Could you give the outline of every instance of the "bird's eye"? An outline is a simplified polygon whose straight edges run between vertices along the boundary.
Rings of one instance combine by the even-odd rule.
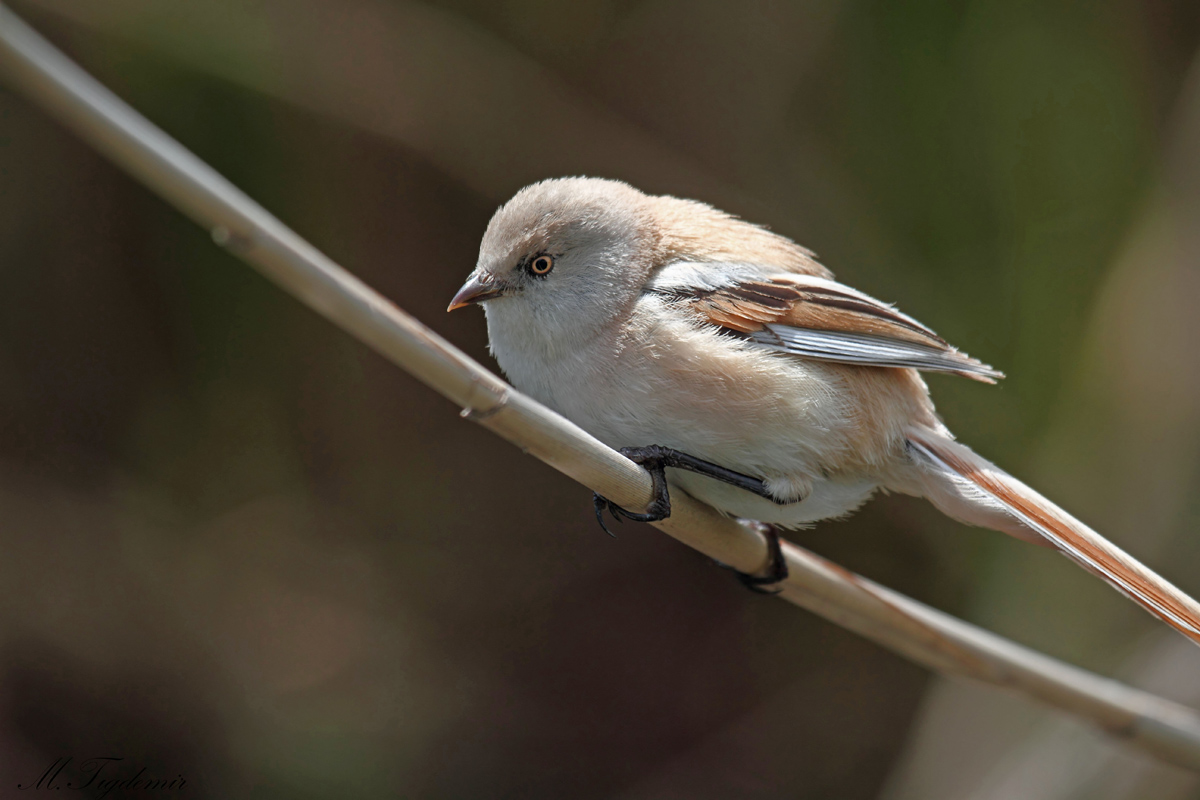
[[[529,264],[529,268],[531,273],[536,276],[545,276],[553,269],[554,263],[553,257],[549,255],[543,254],[534,258]]]

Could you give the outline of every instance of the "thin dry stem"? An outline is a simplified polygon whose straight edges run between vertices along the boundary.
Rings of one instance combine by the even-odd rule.
[[[0,72],[12,85],[130,173],[214,233],[214,239],[321,314],[465,409],[464,415],[626,508],[643,508],[652,494],[650,479],[643,470],[568,421],[521,394],[336,265],[180,145],[99,84],[0,4]],[[787,544],[785,551],[791,573],[780,596],[932,669],[997,685],[1083,718],[1159,759],[1200,771],[1200,715],[1190,709],[1042,655],[886,589],[801,548]],[[656,526],[708,556],[748,573],[763,566],[765,547],[761,535],[676,492],[672,517]]]

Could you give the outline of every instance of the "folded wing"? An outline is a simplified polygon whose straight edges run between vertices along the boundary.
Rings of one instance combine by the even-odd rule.
[[[709,274],[702,279],[696,265],[683,265],[673,270],[669,268],[651,284],[650,290],[684,303],[708,322],[773,349],[817,360],[882,367],[908,367],[920,370],[949,372],[992,384],[1004,374],[958,350],[929,329],[886,304],[830,279],[797,274],[763,275],[739,274],[734,269]]]

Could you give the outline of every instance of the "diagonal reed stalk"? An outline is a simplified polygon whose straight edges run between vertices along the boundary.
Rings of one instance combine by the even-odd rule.
[[[178,143],[93,79],[0,3],[0,77],[212,233],[215,240],[297,298],[463,408],[463,415],[628,509],[644,508],[651,496],[651,479],[642,469],[568,421],[521,394],[342,269]],[[1082,718],[1163,761],[1200,771],[1200,714],[1186,707],[1058,661],[938,611],[859,576],[798,546],[784,545],[790,573],[780,596],[940,673],[970,678],[1005,688]],[[721,516],[678,491],[673,496],[673,515],[655,526],[710,557],[748,573],[762,568],[766,543],[756,530]]]

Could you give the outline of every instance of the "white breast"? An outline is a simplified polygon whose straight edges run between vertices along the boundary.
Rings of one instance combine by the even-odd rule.
[[[841,402],[836,377],[826,365],[768,351],[699,326],[655,296],[645,294],[619,335],[599,337],[583,346],[560,352],[523,339],[524,334],[507,328],[499,307],[488,312],[491,347],[504,372],[517,388],[567,417],[614,448],[662,444],[751,476],[804,482],[813,488],[804,501],[782,506],[743,490],[697,475],[670,469],[671,482],[724,513],[792,526],[849,513],[868,498],[878,483],[861,475],[838,475],[835,466],[848,446],[846,431],[852,422]]]

